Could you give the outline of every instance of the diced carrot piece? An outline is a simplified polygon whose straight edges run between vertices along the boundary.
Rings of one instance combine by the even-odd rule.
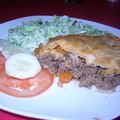
[[[62,83],[67,83],[71,81],[72,79],[72,73],[68,71],[63,71],[65,72],[60,72],[59,75],[59,81]]]

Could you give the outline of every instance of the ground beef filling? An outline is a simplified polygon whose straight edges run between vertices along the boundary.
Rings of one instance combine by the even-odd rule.
[[[50,69],[54,74],[58,74],[62,71],[70,71],[73,75],[73,79],[76,79],[80,81],[80,86],[83,87],[89,87],[93,85],[95,85],[98,89],[108,91],[106,90],[111,90],[115,89],[116,86],[120,84],[120,74],[112,74],[105,76],[100,73],[105,69],[100,67],[87,66],[84,58],[79,57],[73,54],[74,53],[69,53],[64,57],[60,57],[59,59],[55,57],[55,56],[51,54],[52,55],[45,54],[40,56],[39,59],[40,62],[42,67],[46,67]]]

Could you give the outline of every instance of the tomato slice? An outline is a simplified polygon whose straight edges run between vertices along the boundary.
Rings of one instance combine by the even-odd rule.
[[[18,79],[13,77],[8,76],[5,72],[4,63],[5,65],[5,60],[1,53],[0,54],[0,91],[2,91],[2,92],[7,94],[10,95],[17,97],[30,97],[38,95],[44,92],[45,91],[52,85],[54,77],[52,73],[51,73],[46,69],[42,69],[38,75],[32,78],[21,80]]]

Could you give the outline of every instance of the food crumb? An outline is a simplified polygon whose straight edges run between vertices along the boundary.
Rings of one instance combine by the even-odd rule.
[[[98,117],[94,117],[93,120],[102,120]]]
[[[62,89],[63,85],[59,80],[57,83],[58,87],[61,87]]]

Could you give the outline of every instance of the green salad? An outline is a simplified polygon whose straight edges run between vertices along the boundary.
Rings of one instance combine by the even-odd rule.
[[[32,20],[31,20],[27,22],[23,22],[21,26],[18,26],[14,28],[9,29],[8,36],[8,40],[13,44],[17,46],[18,46],[29,49],[31,52],[35,50],[40,44],[46,44],[48,42],[49,38],[53,38],[53,37],[61,35],[74,34],[94,35],[102,35],[106,34],[106,32],[99,30],[92,26],[84,23],[83,22],[79,22],[74,19],[71,18],[67,16],[53,16],[52,20],[48,21],[43,21],[42,19]]]

